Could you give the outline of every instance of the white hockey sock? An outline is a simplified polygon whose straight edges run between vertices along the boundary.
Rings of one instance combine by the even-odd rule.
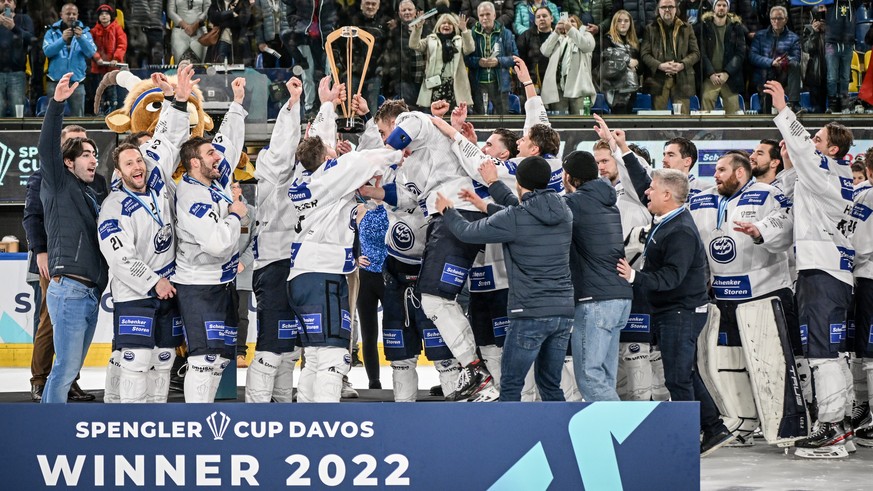
[[[346,361],[349,357],[348,349],[329,346],[328,347],[315,348],[319,350],[314,389],[313,402],[339,402],[341,397],[343,382],[343,376],[347,374],[350,368],[350,364]]]
[[[454,356],[463,367],[477,360],[475,342],[471,327],[461,308],[457,302],[433,295],[422,293],[421,306],[424,312],[436,326],[442,338]]]
[[[534,370],[534,365],[532,365],[525,377],[524,385],[521,392],[521,396],[520,400],[523,402],[533,402],[542,400],[535,381]]]
[[[670,396],[669,391],[666,386],[663,363],[660,350],[661,349],[655,348],[650,353],[649,359],[651,364],[652,374],[652,381],[651,388],[652,400],[657,401],[666,401],[670,400]]]
[[[121,350],[116,350],[112,352],[107,367],[104,395],[104,403],[120,403],[119,390],[119,385],[121,373],[119,360],[121,359]]]
[[[273,398],[276,402],[285,403],[293,402],[293,374],[295,366],[300,357],[300,347],[295,352],[282,354],[279,368],[275,375],[273,389]]]
[[[843,421],[845,414],[846,399],[847,395],[846,380],[842,366],[846,364],[842,358],[826,359],[814,358],[808,360],[812,372],[816,397],[818,405],[818,419],[823,422],[830,423],[838,423]]]
[[[437,371],[441,387],[445,396],[449,396],[455,389],[456,384],[461,368],[457,360],[453,358],[450,359],[435,361],[434,366]]]
[[[650,348],[649,343],[620,343],[619,350],[619,361],[617,375],[617,385],[616,389],[620,399],[632,401],[650,401],[652,394],[652,364],[649,358]],[[634,345],[638,348],[633,349]]]
[[[392,382],[395,402],[415,402],[417,399],[418,386],[417,361],[417,357],[401,360],[391,361],[392,373]]]
[[[148,374],[148,402],[153,403],[166,403],[168,399],[170,375],[176,356],[175,348],[153,348],[151,356],[151,363],[152,367]]]
[[[503,350],[502,348],[495,345],[490,345],[486,346],[482,346],[479,348],[482,358],[486,365],[486,367],[492,376],[492,382],[497,390],[500,390],[501,366]]]
[[[852,385],[854,389],[856,403],[861,404],[869,400],[869,396],[867,380],[867,376],[864,367],[865,363],[865,359],[853,356],[852,361],[851,369],[853,381]]]
[[[302,403],[307,403],[314,402],[314,393],[316,378],[317,361],[318,355],[317,348],[311,347],[305,347],[301,349],[304,362],[298,384],[297,402]]]
[[[853,356],[849,353],[840,353],[839,357],[841,370],[845,379],[846,394],[845,407],[844,411],[846,415],[851,416],[855,400],[855,394],[853,380],[853,375],[851,370],[852,360]]]
[[[214,392],[212,391],[213,375],[214,368],[218,359],[217,355],[188,356],[188,369],[185,375],[184,386],[185,403],[209,403],[214,401]]]
[[[573,402],[583,401],[583,398],[579,389],[575,378],[573,356],[565,356],[565,357],[562,369],[562,375],[560,385],[566,401]]]
[[[247,370],[245,393],[245,402],[250,403],[269,403],[272,397],[275,378],[281,363],[281,354],[263,351],[255,351],[253,359]]]
[[[148,372],[151,366],[151,349],[123,349],[121,352],[120,366],[121,370],[119,388],[119,398],[121,403],[147,403],[148,379]]]
[[[223,374],[224,370],[228,367],[231,361],[227,358],[219,357],[214,366],[212,384],[211,390],[212,394],[211,398],[213,402],[214,402]]]

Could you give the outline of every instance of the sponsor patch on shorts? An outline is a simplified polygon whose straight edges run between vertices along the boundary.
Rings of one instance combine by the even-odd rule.
[[[323,333],[322,319],[322,315],[318,313],[311,313],[309,314],[303,314],[302,317],[305,324],[305,332],[312,334],[319,334]]]
[[[152,318],[143,316],[120,316],[118,328],[119,335],[134,335],[148,337],[152,337],[153,320]]]
[[[224,330],[224,336],[225,344],[231,346],[235,346],[237,343],[237,337],[238,331],[237,327],[226,326]]]
[[[808,325],[804,324],[800,325],[800,332],[801,344],[804,345],[808,345]]]
[[[845,324],[841,323],[836,324],[829,324],[829,335],[831,344],[837,344],[845,339]]]
[[[622,331],[629,332],[633,332],[646,333],[650,332],[650,315],[646,314],[635,314],[631,313],[626,324],[622,329]]]
[[[383,342],[385,348],[405,348],[403,334],[402,330],[390,329],[383,329]]]
[[[206,339],[209,341],[224,340],[224,332],[225,326],[223,321],[205,321],[204,325],[206,332]]]
[[[493,267],[491,265],[480,267],[475,267],[470,270],[470,292],[483,291],[489,291],[495,289],[495,284],[493,271]]]
[[[468,273],[468,269],[448,263],[445,263],[440,280],[442,282],[453,286],[462,287],[466,279]]]
[[[424,340],[424,344],[426,348],[432,348],[445,347],[446,345],[441,336],[439,332],[436,328],[427,328],[423,330]]]
[[[282,339],[289,340],[297,338],[298,328],[299,322],[295,320],[280,320],[277,322],[278,326],[278,339]]]
[[[493,319],[492,323],[493,327],[493,332],[495,337],[505,337],[509,326],[509,321],[508,317],[499,317]]]
[[[350,313],[347,310],[341,309],[341,329],[351,332],[352,325]]]
[[[183,324],[182,317],[173,317],[172,322],[172,336],[174,337],[183,335]]]

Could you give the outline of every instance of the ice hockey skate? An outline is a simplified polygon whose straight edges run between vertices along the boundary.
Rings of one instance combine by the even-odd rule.
[[[447,396],[445,400],[454,401],[465,401],[484,389],[491,381],[492,377],[481,361],[477,361],[461,369],[460,373],[457,380],[455,391]]]
[[[848,457],[849,450],[845,444],[850,435],[844,428],[842,423],[829,423],[819,422],[815,431],[808,437],[795,442],[795,456],[810,459],[832,459]]]

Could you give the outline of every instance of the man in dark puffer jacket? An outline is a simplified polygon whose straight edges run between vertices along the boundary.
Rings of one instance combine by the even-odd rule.
[[[618,361],[619,333],[628,321],[633,293],[631,285],[624,279],[614,274],[615,264],[624,257],[624,242],[616,191],[607,181],[599,178],[599,171],[593,155],[583,151],[574,151],[563,160],[564,186],[567,193],[564,198],[573,214],[573,246],[569,255],[575,294],[575,328],[572,336],[574,367],[577,384],[585,400],[590,402],[619,399],[616,389]]]
[[[569,254],[572,231],[572,214],[562,198],[548,186],[551,176],[550,165],[541,157],[527,157],[519,164],[517,170],[517,198],[502,181],[496,180],[487,189],[496,204],[485,204],[471,189],[464,190],[462,198],[488,213],[488,217],[471,223],[452,207],[452,202],[440,194],[436,205],[453,234],[462,241],[470,243],[503,243],[509,286],[507,307],[509,320],[502,361],[500,401],[520,401],[525,376],[536,359],[536,378],[543,401],[564,401],[564,396],[560,387],[561,373],[573,323],[573,289],[569,271]],[[495,170],[489,160],[484,166]]]

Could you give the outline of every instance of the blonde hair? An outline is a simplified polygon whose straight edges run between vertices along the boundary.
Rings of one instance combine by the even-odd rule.
[[[610,28],[608,33],[612,40],[616,42],[621,39],[621,35],[618,30],[617,25],[619,15],[626,15],[630,21],[630,26],[626,35],[627,43],[635,49],[639,49],[639,43],[634,24],[633,18],[628,11],[623,9],[616,12],[613,17],[611,23]]]

